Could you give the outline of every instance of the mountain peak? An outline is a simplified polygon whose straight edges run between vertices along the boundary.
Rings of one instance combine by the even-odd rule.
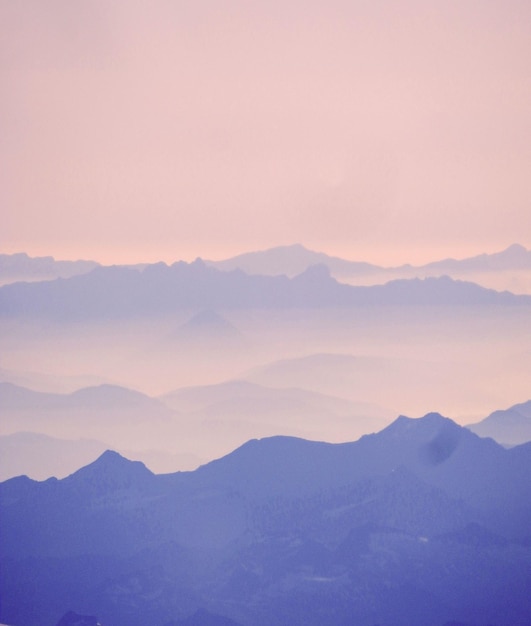
[[[140,405],[150,405],[157,402],[153,399],[140,392],[117,385],[104,383],[104,384],[81,388],[69,395],[74,400],[81,403],[85,406],[108,408],[126,406],[130,407]]]
[[[108,465],[113,464],[115,465],[123,463],[130,463],[132,462],[117,452],[111,449],[107,449],[96,459],[95,463],[99,462],[104,463]]]
[[[94,471],[97,470],[111,470],[113,471],[123,469],[128,469],[134,465],[145,467],[143,463],[136,461],[132,461],[113,450],[107,449],[92,463],[76,472],[77,473],[90,468]]]
[[[528,251],[524,246],[518,243],[513,243],[504,250],[503,252],[508,253],[515,253],[519,254],[523,253],[527,253]]]
[[[531,399],[526,402],[521,403],[505,409],[495,411],[479,422],[466,426],[470,430],[481,437],[489,437],[502,444],[516,445],[531,441]]]
[[[292,243],[294,244],[281,245],[273,247],[263,251],[259,251],[255,254],[263,254],[264,252],[268,253],[272,253],[280,251],[306,252],[313,252],[300,243]]]
[[[294,278],[294,280],[308,279],[315,280],[329,280],[331,277],[331,273],[330,269],[326,264],[322,263],[316,263],[311,265],[301,273]]]
[[[80,481],[92,484],[98,489],[119,488],[124,488],[140,484],[146,480],[151,478],[155,475],[140,461],[132,461],[122,456],[118,452],[111,450],[106,450],[92,463],[80,469],[66,478],[65,481]]]
[[[394,438],[398,437],[418,435],[431,437],[442,429],[460,429],[461,427],[451,420],[436,412],[431,412],[421,417],[417,418],[413,418],[401,415],[388,426],[380,432]]]
[[[212,309],[203,309],[196,314],[183,325],[183,328],[208,328],[229,329],[235,330],[234,326],[227,321],[224,317]]]

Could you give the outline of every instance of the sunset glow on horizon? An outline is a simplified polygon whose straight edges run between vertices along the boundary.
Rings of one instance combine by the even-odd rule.
[[[531,248],[531,4],[518,0],[503,2],[405,2],[259,3],[196,3],[101,1],[0,1],[0,79],[3,84],[0,201],[4,218],[0,236],[0,252],[52,255],[58,259],[89,258],[106,264],[226,258],[244,252],[297,243],[332,255],[384,265],[419,264],[446,257],[462,258],[485,252],[497,252],[516,242]]]

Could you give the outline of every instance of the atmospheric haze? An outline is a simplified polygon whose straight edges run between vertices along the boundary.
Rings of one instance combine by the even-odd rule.
[[[250,1],[0,0],[0,476],[0,622],[14,626],[353,626],[530,626],[531,617],[531,3],[527,0],[410,0]]]
[[[489,414],[528,399],[531,364],[530,296],[499,292],[447,276],[401,279],[374,286],[354,286],[336,281],[324,265],[311,266],[297,276],[248,274],[239,269],[224,271],[198,260],[192,263],[158,264],[139,267],[100,266],[70,278],[8,284],[0,288],[0,327],[2,334],[0,405],[4,448],[27,460],[26,473],[45,478],[47,472],[63,474],[74,469],[71,460],[60,468],[50,450],[62,445],[90,458],[107,446],[144,461],[157,472],[187,469],[227,453],[249,439],[277,435],[287,435],[334,442],[350,441],[381,428],[399,414],[418,416],[437,409],[462,424],[478,422]],[[6,474],[21,468],[20,461],[4,461]],[[43,462],[38,449],[53,457],[54,463]],[[20,431],[41,436],[27,439]]]

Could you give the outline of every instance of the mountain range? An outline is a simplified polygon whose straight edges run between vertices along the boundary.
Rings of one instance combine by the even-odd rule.
[[[31,281],[52,280],[58,278],[67,278],[75,275],[87,273],[99,265],[97,262],[84,260],[71,261],[67,260],[55,260],[52,256],[40,257],[31,257],[24,253],[18,253],[14,254],[0,254],[0,285],[21,281]]]
[[[279,434],[319,437],[326,431],[333,440],[343,440],[340,434],[346,431],[353,437],[377,430],[389,422],[395,411],[378,406],[355,402],[298,388],[273,388],[241,380],[180,389],[156,398],[122,387],[107,385],[85,388],[69,394],[42,393],[8,383],[0,383],[0,480],[25,473],[33,478],[64,477],[80,465],[80,461],[89,462],[108,446],[144,462],[155,471],[164,472],[195,468],[203,461],[214,458],[239,445],[248,438]]]
[[[304,272],[311,265],[324,264],[336,278],[379,274],[383,272],[394,272],[398,274],[410,273],[414,275],[450,275],[464,273],[515,270],[531,270],[531,251],[519,244],[513,244],[504,250],[496,253],[483,254],[459,260],[450,258],[415,266],[409,264],[391,267],[385,267],[358,261],[350,261],[323,253],[310,250],[299,244],[280,246],[265,250],[241,254],[231,258],[219,261],[206,261],[207,264],[225,271],[240,269],[249,274],[278,275],[283,274],[292,277]]]
[[[493,272],[512,270],[531,270],[531,251],[516,242],[500,252],[486,253],[462,259],[449,258],[415,266],[410,264],[388,267],[360,261],[353,261],[311,250],[300,244],[273,247],[265,250],[249,252],[218,261],[206,260],[205,264],[224,271],[239,269],[248,274],[297,276],[313,265],[325,265],[336,278],[369,276],[384,273],[395,273],[401,276],[408,273],[413,276]],[[56,260],[52,257],[31,257],[24,253],[0,254],[0,285],[20,281],[51,280],[57,278],[65,278],[89,272],[101,265],[94,261],[70,261]],[[145,263],[122,267],[142,270],[150,265]]]
[[[130,411],[130,418],[135,411],[144,414],[164,410],[163,406],[159,401],[139,392],[114,385],[105,384],[92,387],[83,388],[68,394],[60,394],[39,392],[9,383],[0,383],[0,411],[5,412],[13,409],[25,411],[46,410],[57,410],[72,411],[80,408],[87,409],[93,409],[97,411],[118,409]]]
[[[239,269],[248,274],[271,275],[284,275],[291,277],[301,274],[313,265],[324,265],[329,268],[330,273],[336,276],[354,275],[358,274],[362,275],[382,271],[382,267],[370,263],[351,261],[342,258],[311,250],[300,244],[274,247],[266,250],[244,253],[221,261],[205,261],[208,265],[223,271],[231,271]]]
[[[512,445],[517,445],[531,440],[531,399],[526,402],[517,404],[507,409],[495,411],[481,421],[467,426],[472,431],[482,437],[490,437],[503,444]]]
[[[16,432],[11,434],[0,436],[0,480],[5,480],[14,476],[27,475],[39,480],[43,480],[52,476],[63,477],[73,472],[81,466],[91,462],[105,451],[109,446],[103,442],[89,439],[63,439],[36,432]]]
[[[392,408],[341,398],[341,391],[349,389],[352,397],[361,396],[376,373],[389,395],[395,387],[406,386],[410,376],[436,399],[440,393],[440,379],[443,374],[435,363],[373,358],[336,354],[321,354],[271,363],[248,372],[248,378],[215,384],[181,388],[156,398],[117,386],[103,385],[81,389],[69,394],[43,393],[8,383],[0,383],[0,413],[2,420],[0,439],[0,480],[24,473],[39,480],[52,476],[63,477],[79,466],[80,461],[90,462],[100,452],[112,445],[123,454],[131,454],[157,472],[167,472],[197,467],[200,462],[221,454],[248,438],[282,434],[340,441],[375,431],[387,424],[396,413]],[[499,410],[481,421],[467,427],[481,436],[489,436],[502,444],[517,445],[531,440],[528,401],[505,410]],[[140,440],[131,437],[131,432],[143,434]]]
[[[61,447],[61,440],[92,439],[123,450],[138,449],[138,443],[144,451],[160,448],[160,444],[167,438],[175,435],[177,414],[158,400],[136,391],[113,385],[102,385],[80,389],[68,394],[43,393],[8,383],[0,383],[0,416],[2,420],[0,431],[4,436],[22,432],[43,434],[56,439],[54,446]],[[8,471],[7,458],[2,459],[2,473]],[[17,442],[12,439],[3,441],[3,446],[12,446]],[[38,441],[32,440],[33,449],[37,450]],[[35,469],[35,457],[29,465]],[[19,442],[28,445],[27,439],[21,441],[19,436]],[[40,449],[45,453],[41,442]]]
[[[250,441],[226,456],[192,471],[156,476],[139,462],[131,462],[111,450],[63,480],[33,481],[24,476],[0,483],[0,590],[2,599],[0,621],[18,626],[52,625],[69,610],[96,617],[105,626],[201,624],[196,615],[212,618],[211,623],[268,626],[295,624],[349,626],[442,626],[449,623],[506,626],[527,626],[531,613],[531,443],[505,450],[491,439],[483,439],[434,412],[418,419],[400,417],[382,431],[351,443],[331,444],[283,436]]]
[[[60,280],[6,285],[0,288],[0,317],[49,318],[59,321],[93,319],[118,319],[126,317],[166,315],[179,310],[271,309],[370,306],[481,305],[530,305],[531,296],[496,291],[446,277],[392,281],[384,285],[362,286],[356,287],[336,282],[325,265],[312,266],[296,277],[247,275],[240,270],[225,272],[209,267],[201,259],[189,264],[180,262],[170,266],[163,264],[151,265],[142,270],[119,267],[99,267],[87,274]]]

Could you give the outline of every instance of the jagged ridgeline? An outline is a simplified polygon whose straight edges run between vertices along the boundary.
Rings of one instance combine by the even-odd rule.
[[[506,449],[435,413],[419,419],[400,417],[382,431],[351,443],[329,444],[284,436],[250,441],[226,456],[192,471],[157,476],[142,465],[108,450],[94,462],[64,479],[37,482],[21,476],[0,484],[1,621],[16,626],[53,626],[65,615],[91,616],[104,626],[149,626],[216,625],[266,626],[291,624],[334,625],[442,626],[446,624],[525,626],[531,622],[531,443]]]
[[[141,268],[113,266],[109,267],[98,266],[90,272],[65,279],[31,283],[22,282],[6,285],[0,289],[0,316],[8,318],[15,316],[34,318],[42,317],[57,321],[120,318],[142,315],[162,315],[185,308],[230,309],[253,308],[294,308],[347,307],[375,305],[515,305],[530,305],[531,296],[496,291],[484,288],[474,283],[454,280],[448,276],[395,280],[383,285],[353,286],[338,282],[331,276],[329,268],[325,264],[313,265],[292,279],[285,276],[249,275],[240,270],[222,271],[206,265],[200,258],[192,263],[178,262],[170,266],[160,263]]]

